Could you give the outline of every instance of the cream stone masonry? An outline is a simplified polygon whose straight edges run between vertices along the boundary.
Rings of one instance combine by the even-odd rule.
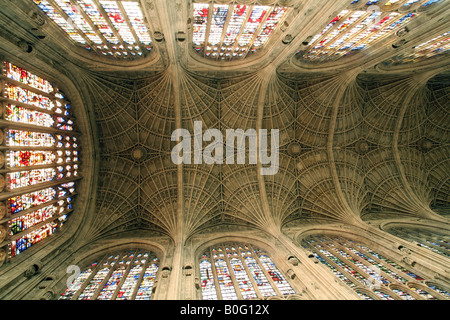
[[[157,258],[158,270],[152,284],[151,300],[203,300],[201,258],[208,252],[217,297],[222,297],[212,249],[238,243],[262,250],[294,291],[284,295],[256,253],[247,254],[256,260],[276,295],[265,296],[255,277],[248,277],[258,299],[310,300],[395,299],[449,299],[450,181],[449,61],[448,44],[450,1],[378,1],[369,9],[368,1],[334,0],[138,0],[151,40],[151,50],[131,59],[90,51],[75,42],[31,0],[0,0],[0,57],[54,82],[71,101],[81,146],[83,177],[77,187],[77,205],[61,231],[8,260],[6,247],[0,247],[0,299],[57,300],[65,291],[75,265],[82,271],[114,254],[147,252]],[[227,60],[208,57],[194,47],[194,5],[203,3],[212,10],[215,5],[226,5],[230,11],[237,6],[287,7],[286,13],[260,48],[252,53],[250,42],[245,57]],[[173,131],[182,128],[192,133],[200,121],[203,135],[207,130],[279,130],[279,161],[276,175],[260,175],[264,164],[258,156],[256,163],[174,163],[170,155],[177,142],[171,139]],[[252,272],[243,255],[238,260],[226,259],[218,267],[226,266],[237,297],[243,299],[238,275],[231,270],[239,263],[248,276]],[[119,297],[120,287],[101,291],[109,279],[103,278],[92,296]],[[368,17],[379,14],[380,24],[363,29]],[[125,270],[122,287],[132,267],[118,270],[118,264],[110,268],[108,275]],[[438,51],[421,51],[422,45],[433,42]],[[84,290],[95,276],[93,272],[82,285]],[[378,37],[362,47],[367,35]],[[137,0],[113,1],[119,6]],[[231,17],[224,20],[224,28],[232,24]],[[212,17],[208,16],[206,28],[210,30]],[[78,299],[83,290],[77,292],[71,298]],[[69,0],[68,5],[86,1]],[[142,268],[138,281],[145,278]]]

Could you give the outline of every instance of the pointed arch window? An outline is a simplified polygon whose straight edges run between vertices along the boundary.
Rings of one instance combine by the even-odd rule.
[[[248,244],[236,243],[229,243],[225,244],[220,244],[210,248],[201,256],[199,264],[200,277],[202,296],[204,300],[216,300],[261,299],[273,296],[283,296],[295,294],[295,292],[285,277],[265,252]]]
[[[395,57],[385,62],[384,64],[389,65],[399,65],[403,64],[419,62],[433,57],[438,56],[448,55],[450,51],[450,32],[446,32],[436,37],[422,43],[414,47],[411,52],[402,54]]]
[[[307,47],[298,51],[297,56],[301,61],[318,63],[337,60],[357,53],[370,47],[402,29],[412,20],[422,14],[416,10],[418,6],[425,7],[432,3],[430,1],[422,0],[413,1],[401,0],[387,2],[369,1],[362,6],[360,1],[353,1],[348,8],[342,11],[328,23],[326,27],[309,41]],[[401,6],[405,9],[398,10]]]
[[[424,281],[427,285],[420,283],[427,279],[412,268],[411,266],[406,267],[390,258],[361,243],[346,238],[335,236],[310,236],[303,240],[303,245],[305,249],[310,250],[315,258],[330,269],[338,279],[342,281],[365,299],[398,300],[402,299],[409,300],[419,300],[428,299],[433,300],[440,299],[445,300],[448,296],[450,290],[440,286],[438,291],[428,281]]]
[[[225,5],[216,3],[213,1],[209,3],[193,3],[193,42],[194,50],[201,56],[220,61],[227,61],[245,58],[261,49],[269,39],[271,35],[281,23],[289,10],[287,7],[234,4]]]
[[[448,258],[450,257],[450,236],[439,232],[436,232],[425,229],[412,228],[404,227],[393,227],[386,231],[393,235],[408,241],[417,243],[418,246],[426,248],[436,253]]]
[[[78,134],[70,103],[59,89],[50,82],[30,72],[7,61],[2,61],[1,68],[0,82],[4,90],[0,100],[3,112],[0,122],[0,171],[0,224],[4,230],[0,235],[0,247],[4,247],[10,260],[16,256],[54,233],[64,225],[73,210],[73,202],[76,195],[75,184],[81,177],[79,170],[79,157]]]
[[[142,249],[135,249],[120,252],[102,257],[99,262],[95,262],[85,268],[70,286],[60,296],[59,300],[149,300],[152,298],[153,290],[159,267],[159,261],[155,254],[149,251]]]
[[[152,49],[152,40],[141,9],[141,6],[138,0],[121,1],[93,0],[33,0],[36,5],[52,20],[77,44],[88,50],[105,56],[109,56],[120,59],[129,59],[147,55]]]

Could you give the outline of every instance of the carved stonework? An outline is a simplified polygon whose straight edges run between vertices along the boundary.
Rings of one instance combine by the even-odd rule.
[[[55,296],[54,292],[52,291],[48,291],[42,296],[41,300],[53,300]]]
[[[297,266],[299,264],[299,260],[295,257],[290,257],[288,260],[292,265]]]
[[[409,257],[408,256],[404,256],[401,258],[401,262],[402,261],[411,266],[414,266],[416,263],[416,261],[415,261]]]
[[[37,274],[40,268],[39,267],[37,264],[33,264],[28,267],[24,273],[24,275],[26,278],[30,278]]]
[[[196,289],[200,289],[200,280],[197,276],[194,280],[194,284],[196,288]]]
[[[290,268],[287,272],[287,276],[292,279],[294,279],[296,276],[295,272],[291,269]]]

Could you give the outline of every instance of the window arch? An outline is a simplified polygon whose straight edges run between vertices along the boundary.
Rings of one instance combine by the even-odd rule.
[[[410,242],[416,242],[418,246],[426,248],[436,253],[449,258],[450,256],[450,236],[439,232],[432,232],[428,230],[423,228],[401,227],[396,227],[390,228],[386,231],[391,234],[398,237]]]
[[[69,36],[76,44],[82,46],[88,50],[102,55],[119,59],[135,59],[133,58],[147,55],[152,49],[152,41],[138,0],[119,1],[93,0],[33,0],[35,4]]]
[[[155,254],[149,251],[142,249],[133,249],[106,255],[97,261],[86,267],[60,297],[59,300],[151,300],[155,285],[155,281],[159,268],[159,261]]]
[[[201,288],[203,300],[218,300],[261,299],[276,296],[283,296],[295,294],[295,292],[285,277],[266,253],[260,249],[248,244],[230,242],[225,244],[219,244],[211,247],[201,255],[199,263]]]
[[[300,49],[297,53],[297,57],[305,63],[313,62],[318,63],[338,60],[346,56],[350,56],[368,48],[378,42],[395,33],[401,32],[408,23],[422,14],[421,12],[417,12],[417,6],[424,9],[436,1],[417,0],[413,1],[403,0],[395,1],[352,1],[347,9],[343,10],[332,19],[325,28],[311,38],[307,43],[305,48]]]
[[[270,36],[283,20],[288,12],[289,8],[281,6],[249,5],[241,4],[221,4],[216,1],[212,1],[209,3],[194,3],[192,20],[193,30],[193,36],[192,40],[195,51],[202,56],[213,60],[222,61],[228,61],[242,59],[261,49],[268,40]]]
[[[448,289],[441,287],[437,290],[431,285],[421,285],[424,280],[424,276],[414,270],[410,266],[406,267],[390,258],[374,250],[369,246],[343,237],[331,235],[312,235],[303,240],[303,247],[313,253],[313,257],[317,258],[321,263],[328,267],[335,276],[351,288],[364,299],[399,300],[446,299],[450,293]]]
[[[1,69],[0,82],[4,89],[0,101],[2,108],[2,118],[0,122],[0,171],[0,223],[5,231],[0,236],[0,247],[7,246],[9,260],[49,236],[62,227],[73,210],[73,203],[76,196],[76,182],[80,179],[78,135],[70,103],[59,89],[50,82],[34,74],[7,61],[3,61],[0,65]]]
[[[437,56],[442,56],[448,54],[450,50],[450,31],[449,31],[431,39],[424,42],[414,47],[410,52],[401,54],[390,59],[384,62],[385,65],[400,65],[410,63],[414,63],[422,61]]]

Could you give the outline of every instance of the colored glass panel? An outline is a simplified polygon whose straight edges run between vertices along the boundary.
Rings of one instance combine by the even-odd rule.
[[[200,277],[202,293],[203,300],[217,300],[217,296],[212,269],[211,264],[208,260],[203,260],[200,264]]]
[[[143,55],[141,44],[147,52],[152,49],[150,45],[152,42],[149,31],[145,23],[143,14],[140,6],[139,1],[125,1],[121,2],[113,1],[101,0],[97,2],[92,0],[56,0],[53,2],[34,0],[41,10],[45,12],[49,18],[59,25],[74,41],[80,44],[89,51],[93,51],[106,56],[113,56],[117,58],[127,58],[130,56]]]
[[[50,82],[44,79],[33,74],[32,73],[9,62],[5,62],[5,72],[7,77],[16,81],[18,81],[35,88],[44,92],[49,93],[53,92],[53,87]]]
[[[50,219],[56,211],[54,206],[49,206],[37,210],[22,216],[15,218],[10,221],[10,235],[14,235],[26,230],[31,227],[37,224],[46,220]]]
[[[215,261],[215,267],[217,274],[218,281],[222,296],[223,300],[236,300],[238,299],[233,285],[233,282],[230,275],[228,267],[225,260],[221,259]]]
[[[45,203],[54,199],[56,194],[55,188],[47,188],[41,190],[30,193],[28,193],[13,197],[9,199],[8,198],[10,210],[10,214],[15,214],[20,212]]]
[[[154,286],[155,279],[158,271],[158,266],[155,262],[146,268],[143,278],[142,282],[137,292],[136,299],[137,300],[148,300],[151,298],[153,286]]]
[[[253,257],[250,256],[245,258],[245,262],[258,288],[258,289],[263,297],[275,296],[276,294],[272,287],[268,281],[264,273],[257,262]]]
[[[243,299],[248,299],[257,298],[257,296],[245,269],[243,265],[242,261],[236,258],[234,258],[230,260],[230,264],[239,287],[241,295],[242,295]]]
[[[57,222],[51,222],[42,227],[37,230],[31,232],[11,242],[10,247],[10,253],[11,257],[14,257],[27,249],[33,245],[39,242],[55,232],[57,227]]]
[[[95,262],[92,266],[81,272],[79,276],[74,281],[71,286],[69,286],[59,299],[60,300],[70,300],[76,293],[86,281],[92,273],[96,265],[96,263]]]
[[[41,95],[29,90],[13,84],[6,84],[6,98],[19,102],[24,103],[47,110],[51,110],[55,107],[52,101],[49,97]]]

